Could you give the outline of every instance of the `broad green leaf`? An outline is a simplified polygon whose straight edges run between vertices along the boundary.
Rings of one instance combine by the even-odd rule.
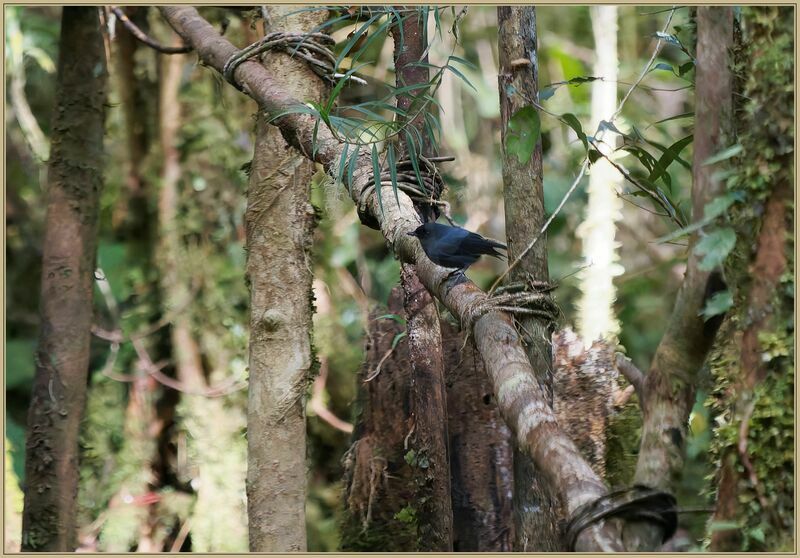
[[[602,78],[591,76],[578,76],[567,80],[566,84],[567,83],[571,85],[578,85],[595,81],[599,80]]]
[[[741,192],[732,192],[715,198],[704,206],[704,219],[709,220],[713,219],[722,214],[734,203],[742,200],[743,196]]]
[[[649,72],[657,70],[663,70],[668,71],[675,74],[673,66],[667,63],[663,62],[659,62],[650,69]]]
[[[541,127],[540,118],[537,110],[531,106],[525,106],[513,114],[509,121],[506,140],[506,149],[509,154],[516,156],[520,164],[526,164],[531,158],[540,135]]]
[[[704,258],[698,263],[698,268],[703,271],[710,271],[721,265],[736,243],[736,236],[734,230],[726,227],[714,230],[702,237],[695,247],[696,253]]]
[[[694,69],[695,65],[694,61],[689,61],[689,62],[682,64],[679,68],[678,75],[682,77],[683,76],[687,73],[693,69]]]
[[[398,344],[407,334],[407,332],[402,332],[394,336],[391,348],[395,349]]]
[[[376,320],[385,319],[391,319],[401,324],[406,324],[406,320],[401,316],[397,314],[392,313],[388,313],[382,315],[375,318]]]

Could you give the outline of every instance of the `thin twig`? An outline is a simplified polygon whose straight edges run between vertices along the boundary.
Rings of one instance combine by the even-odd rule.
[[[148,46],[163,54],[184,54],[193,51],[193,47],[186,45],[178,47],[172,47],[164,46],[148,36],[135,24],[129,19],[123,10],[115,6],[111,6],[110,9],[132,35],[138,40]]]
[[[370,382],[378,376],[381,370],[382,365],[389,357],[394,352],[394,348],[389,348],[383,356],[379,362],[376,368],[373,372],[368,378],[364,380],[364,383]]]
[[[642,391],[645,379],[645,376],[632,361],[620,353],[616,353],[615,364],[617,369],[630,383],[634,388],[641,402],[643,400],[642,395]]]
[[[349,433],[353,433],[353,425],[339,418],[329,409],[324,405],[323,398],[328,372],[328,362],[327,358],[322,358],[320,365],[320,371],[312,386],[312,396],[309,403],[311,408],[319,418],[323,420],[334,428],[343,432]]]
[[[132,343],[144,372],[166,387],[191,395],[198,395],[211,398],[224,396],[239,390],[247,386],[247,381],[238,382],[234,376],[204,390],[198,390],[189,388],[179,381],[165,374],[161,370],[168,365],[169,361],[153,362],[142,341],[141,336],[132,336],[127,340]],[[119,327],[110,333],[96,326],[90,329],[95,336],[111,341],[111,353],[102,373],[113,380],[125,382],[133,382],[141,378],[136,375],[118,375],[113,372],[113,368],[120,343],[125,340]],[[102,295],[112,317],[117,325],[120,318],[118,306],[109,282],[101,268],[97,268],[95,272],[96,283]]]
[[[187,518],[183,523],[177,536],[171,547],[170,552],[175,553],[179,552],[188,535],[190,531],[190,525],[191,519]]]
[[[561,210],[582,179],[588,167],[589,159],[587,154],[584,158],[580,171],[554,212],[545,223],[537,235],[526,248],[515,259],[501,276],[495,281],[487,294],[491,295],[499,284],[508,274],[534,246],[547,230],[551,223]],[[607,122],[611,125],[619,115],[628,99],[644,78],[653,62],[660,51],[663,39],[659,36],[652,55],[638,78],[631,86],[619,104],[617,110]],[[675,11],[675,7],[673,5],[662,32],[666,34]],[[609,127],[607,125],[602,128],[598,124],[598,130],[594,137],[600,141]]]

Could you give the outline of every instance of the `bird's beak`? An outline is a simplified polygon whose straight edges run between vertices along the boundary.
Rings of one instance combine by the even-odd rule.
[[[415,231],[411,231],[407,233],[406,232],[407,236],[409,236],[416,237],[417,235]]]

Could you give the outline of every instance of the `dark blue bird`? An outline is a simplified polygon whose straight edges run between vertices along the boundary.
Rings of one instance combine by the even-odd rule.
[[[503,256],[496,248],[507,250],[505,245],[496,241],[487,239],[478,234],[459,227],[453,227],[432,222],[427,222],[408,234],[418,238],[424,251],[430,260],[438,265],[449,268],[456,268],[464,270],[478,260],[481,255],[487,255],[499,258]]]

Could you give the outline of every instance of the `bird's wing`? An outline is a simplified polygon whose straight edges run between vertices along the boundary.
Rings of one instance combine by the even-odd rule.
[[[476,233],[471,232],[461,240],[460,245],[461,249],[470,253],[479,254],[484,254],[496,257],[503,256],[494,249],[496,248],[501,248],[505,249],[505,245],[501,244],[501,243],[489,240]]]
[[[458,231],[453,231],[452,233],[443,235],[436,239],[436,248],[446,254],[456,254],[462,245],[463,239],[456,232]]]

